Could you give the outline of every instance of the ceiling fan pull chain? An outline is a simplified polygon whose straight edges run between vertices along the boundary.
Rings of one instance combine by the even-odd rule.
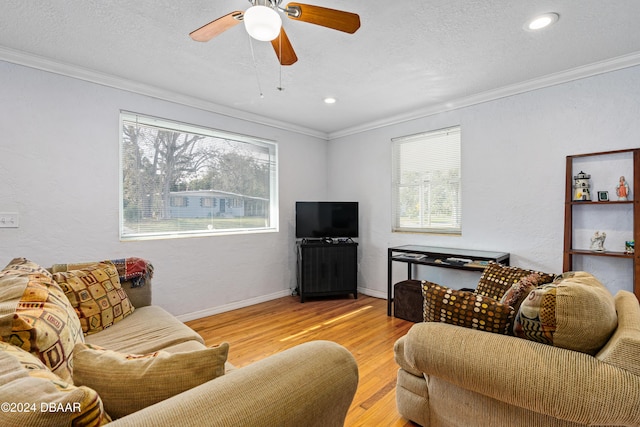
[[[250,45],[250,47],[254,69],[255,70],[257,83],[260,94],[260,98],[264,98],[264,95],[261,88],[261,84],[258,71],[257,64],[255,58],[254,50],[252,41],[252,37],[248,37]]]
[[[283,66],[281,61],[279,59],[279,86],[276,88],[280,91],[283,91],[284,89],[282,85],[282,72]],[[278,36],[279,42],[279,53],[278,57],[282,59],[282,33]]]

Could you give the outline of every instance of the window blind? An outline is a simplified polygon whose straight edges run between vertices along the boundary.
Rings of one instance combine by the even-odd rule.
[[[393,221],[392,230],[396,232],[415,232],[461,234],[461,128],[457,126],[413,135],[392,138],[392,197]]]

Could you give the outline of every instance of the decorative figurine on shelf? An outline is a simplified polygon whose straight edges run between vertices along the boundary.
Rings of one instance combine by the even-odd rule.
[[[604,242],[606,238],[606,233],[604,232],[600,233],[599,231],[596,231],[591,239],[591,243],[590,250],[600,252],[604,252],[605,250],[604,246]]]
[[[624,252],[628,254],[634,254],[635,250],[634,249],[634,240],[630,240],[632,241],[625,241],[625,250]]]
[[[591,175],[584,173],[582,170],[578,175],[574,176],[574,190],[574,201],[591,201],[589,186],[590,188],[589,180]]]
[[[629,196],[630,192],[628,183],[626,181],[624,176],[621,176],[618,184],[616,187],[616,192],[619,201],[625,201],[629,200]]]

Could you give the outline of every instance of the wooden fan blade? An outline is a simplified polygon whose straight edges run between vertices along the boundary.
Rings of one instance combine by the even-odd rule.
[[[356,32],[360,26],[360,20],[359,15],[353,13],[305,4],[295,3],[289,3],[287,6],[287,11],[292,10],[298,11],[292,13],[288,12],[287,16],[291,19],[299,20],[352,34]]]
[[[207,24],[195,30],[189,34],[193,40],[201,42],[206,42],[210,40],[223,32],[240,23],[244,12],[238,11],[234,11]]]
[[[283,27],[281,27],[280,35],[270,42],[273,47],[281,65],[286,66],[294,64],[298,60],[297,56]]]

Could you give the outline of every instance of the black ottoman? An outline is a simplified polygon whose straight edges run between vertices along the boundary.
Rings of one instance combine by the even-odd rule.
[[[423,308],[423,298],[421,286],[421,281],[417,280],[406,280],[396,283],[394,286],[394,316],[399,318],[417,323],[424,321]]]

